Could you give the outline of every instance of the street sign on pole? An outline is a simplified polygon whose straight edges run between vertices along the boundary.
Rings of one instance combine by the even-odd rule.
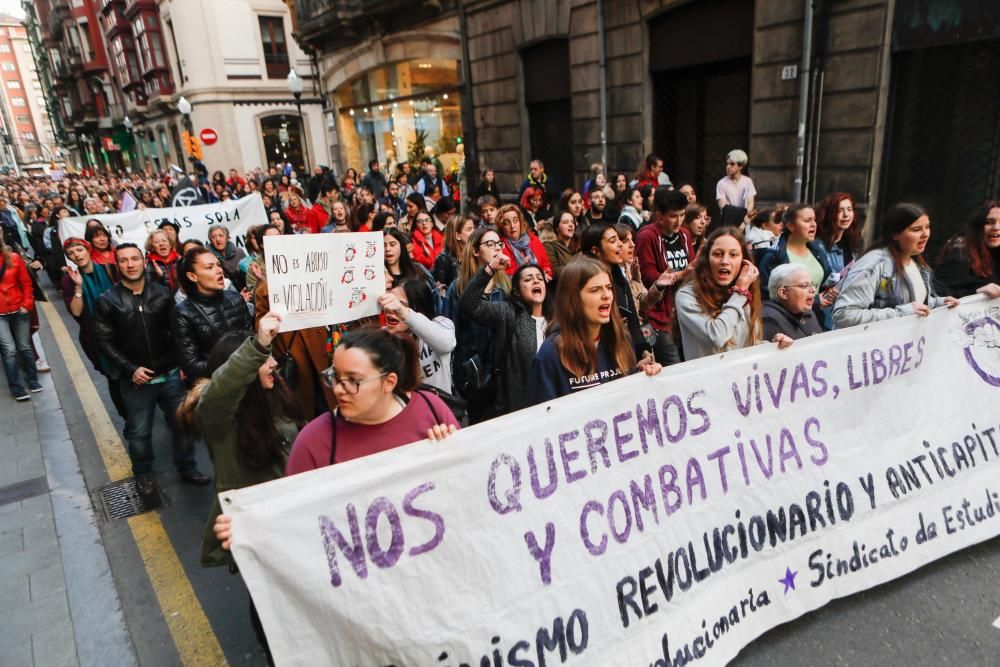
[[[206,145],[213,145],[218,139],[218,134],[214,129],[210,128],[204,128],[200,133],[200,138],[202,142]]]

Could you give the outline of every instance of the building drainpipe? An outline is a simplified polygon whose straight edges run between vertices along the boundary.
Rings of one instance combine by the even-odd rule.
[[[802,63],[799,74],[800,86],[799,107],[797,133],[796,159],[794,189],[795,193],[795,202],[801,202],[804,195],[804,182],[806,139],[806,128],[809,109],[810,75],[812,52],[813,24],[813,0],[805,0],[805,12],[803,30]]]
[[[603,0],[597,0],[598,59],[599,71],[599,98],[600,120],[601,163],[606,171],[608,162],[607,149],[607,93],[605,39],[604,8]]]
[[[457,0],[462,53],[463,81],[462,93],[463,141],[465,154],[463,174],[464,180],[460,206],[461,213],[465,215],[468,211],[468,202],[471,194],[478,184],[479,168],[472,82],[472,76],[468,35],[467,17],[465,11],[465,0]]]

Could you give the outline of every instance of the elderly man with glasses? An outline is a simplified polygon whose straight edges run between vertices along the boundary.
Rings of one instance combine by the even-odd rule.
[[[816,288],[808,271],[799,264],[784,264],[774,268],[770,275],[768,285],[770,299],[764,302],[762,313],[765,340],[772,340],[777,333],[782,333],[794,339],[798,339],[822,332],[822,328],[813,309],[816,295]]]

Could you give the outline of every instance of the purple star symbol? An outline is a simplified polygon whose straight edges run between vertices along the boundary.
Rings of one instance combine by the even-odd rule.
[[[797,571],[793,571],[786,567],[785,578],[777,580],[784,585],[784,594],[787,594],[791,590],[795,590],[795,578],[797,575]]]

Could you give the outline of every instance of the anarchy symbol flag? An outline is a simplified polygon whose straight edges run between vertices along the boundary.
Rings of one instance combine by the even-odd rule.
[[[197,205],[206,203],[202,190],[198,186],[189,176],[184,176],[171,191],[171,206],[178,207]]]

